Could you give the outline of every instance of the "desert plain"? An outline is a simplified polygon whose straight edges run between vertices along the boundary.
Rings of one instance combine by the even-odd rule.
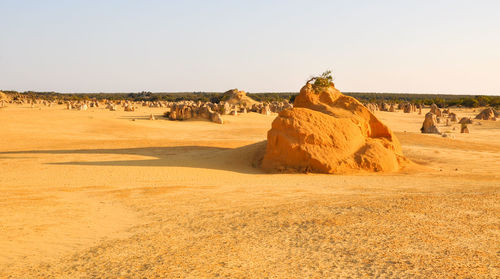
[[[378,111],[374,114],[392,129],[401,143],[404,154],[412,163],[400,171],[391,173],[360,173],[345,175],[313,174],[269,174],[251,165],[256,151],[263,147],[267,132],[276,116],[251,113],[225,117],[223,125],[201,120],[172,121],[162,118],[163,108],[140,107],[135,112],[109,111],[103,108],[90,108],[86,111],[71,111],[60,105],[49,107],[22,105],[10,105],[0,110],[0,278],[346,278],[372,277],[423,278],[500,278],[500,121],[474,121],[468,134],[461,134],[459,124],[440,124],[441,131],[448,132],[448,137],[419,133],[425,115]],[[480,110],[452,109],[460,117],[476,115]],[[150,113],[156,115],[157,121],[148,120]]]

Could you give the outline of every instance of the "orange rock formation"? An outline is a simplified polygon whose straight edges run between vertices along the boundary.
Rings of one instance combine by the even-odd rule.
[[[354,98],[344,95],[334,87],[333,82],[327,87],[315,88],[308,82],[301,90],[294,103],[294,108],[282,111],[274,121],[268,135],[267,147],[262,162],[262,168],[268,171],[296,172],[339,173],[348,173],[362,171],[395,171],[399,169],[402,162],[406,160],[402,154],[400,143],[388,127],[379,121],[370,111]]]

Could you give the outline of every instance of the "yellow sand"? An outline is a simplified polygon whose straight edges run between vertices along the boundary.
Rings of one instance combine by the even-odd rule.
[[[419,134],[424,115],[383,112],[375,113],[399,137],[405,157],[422,165],[389,174],[341,175],[300,174],[267,174],[251,166],[254,151],[261,147],[274,117],[257,114],[226,116],[224,125],[201,121],[148,120],[151,113],[159,116],[164,109],[140,107],[135,113],[91,108],[87,111],[67,111],[62,106],[34,108],[10,105],[0,111],[0,277],[25,278],[152,278],[156,277],[191,278],[266,278],[393,277],[500,277],[500,121],[482,121],[482,125],[469,124],[470,134],[459,134],[459,124],[449,127],[438,124],[442,132],[450,131],[454,138]],[[476,115],[471,111],[453,110],[459,117]]]

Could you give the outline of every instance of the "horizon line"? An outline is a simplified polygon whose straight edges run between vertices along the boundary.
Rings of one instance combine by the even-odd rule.
[[[34,91],[30,90],[26,91],[8,90],[1,89],[0,92],[16,92],[22,94],[31,93],[48,94],[46,93],[65,94],[138,94],[142,93],[163,94],[184,94],[188,93],[193,94],[222,94],[226,92],[218,91],[175,91],[171,92],[165,91],[157,91],[155,92],[151,91],[129,92],[117,91],[119,92],[69,92],[47,91]],[[489,94],[482,94],[478,93],[474,94],[468,93],[444,93],[422,92],[379,92],[357,91],[341,91],[341,93],[346,94],[398,94],[421,95],[439,95],[462,96],[483,96],[500,97],[500,93],[495,95]],[[297,91],[270,91],[252,92],[244,91],[248,94],[269,94],[267,93],[276,94],[297,94],[301,92]]]

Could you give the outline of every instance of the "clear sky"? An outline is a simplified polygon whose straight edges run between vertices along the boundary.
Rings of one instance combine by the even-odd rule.
[[[310,75],[321,73],[327,69],[333,70],[336,86],[343,91],[378,92],[455,93],[500,95],[500,1],[420,0],[315,1],[235,0],[231,1],[205,0],[154,1],[124,0],[93,0],[51,1],[0,0],[0,89],[70,92],[205,91],[223,91],[234,88],[252,92],[298,91]]]

